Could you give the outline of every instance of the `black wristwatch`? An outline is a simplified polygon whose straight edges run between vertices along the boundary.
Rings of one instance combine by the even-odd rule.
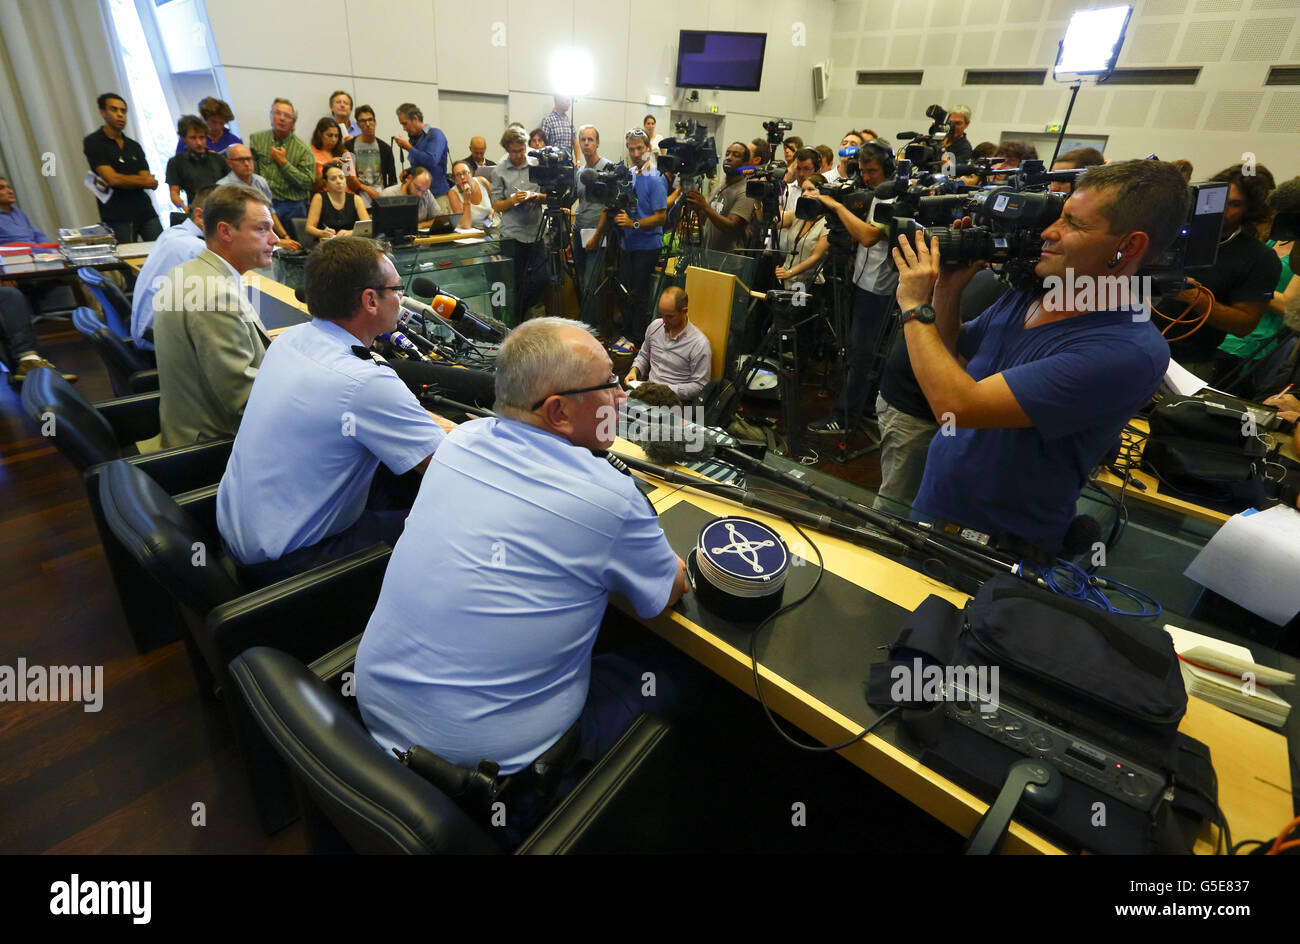
[[[936,320],[936,312],[929,303],[924,303],[901,313],[899,317],[900,326],[905,324],[913,320],[928,324],[933,324]]]

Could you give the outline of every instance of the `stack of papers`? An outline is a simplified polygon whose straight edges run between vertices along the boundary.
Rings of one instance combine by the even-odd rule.
[[[1249,649],[1166,624],[1165,629],[1173,639],[1175,650],[1178,654],[1185,686],[1188,693],[1239,715],[1280,728],[1287,720],[1291,705],[1272,691],[1273,687],[1295,684],[1295,674],[1256,664]]]
[[[59,239],[62,254],[70,266],[77,267],[118,261],[115,250],[116,240],[112,231],[102,224],[77,228],[60,228]]]
[[[36,266],[32,248],[28,246],[5,246],[0,248],[0,265],[5,273],[10,274],[34,271]]]

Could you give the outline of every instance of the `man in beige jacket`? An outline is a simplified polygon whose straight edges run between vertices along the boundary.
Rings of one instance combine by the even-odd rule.
[[[243,291],[239,277],[247,270],[269,265],[277,238],[274,232],[270,204],[257,190],[241,185],[227,185],[214,190],[203,205],[206,248],[200,255],[163,276],[155,300],[154,336],[159,375],[162,446],[168,448],[235,435],[270,337]]]

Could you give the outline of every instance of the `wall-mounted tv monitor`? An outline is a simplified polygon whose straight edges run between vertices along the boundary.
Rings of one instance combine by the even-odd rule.
[[[759,91],[765,51],[766,33],[681,30],[679,38],[676,83],[678,87],[740,91]]]

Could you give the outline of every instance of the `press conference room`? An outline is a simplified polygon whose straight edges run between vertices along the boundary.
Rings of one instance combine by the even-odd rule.
[[[72,855],[84,879],[111,855],[222,855],[467,854],[1276,855],[1300,851],[1292,694],[1300,658],[1300,286],[1291,259],[1300,224],[1300,19],[1295,0],[838,0],[459,4],[446,0],[0,0],[0,530],[0,584],[7,602],[0,657],[0,852]],[[1092,909],[1170,904],[1127,859]],[[1187,888],[1183,908],[1274,903],[1263,878],[1251,897]],[[75,877],[50,903],[51,914],[105,914]],[[1239,869],[1187,870],[1186,877],[1236,879]],[[1017,876],[1049,888],[1052,869]]]

